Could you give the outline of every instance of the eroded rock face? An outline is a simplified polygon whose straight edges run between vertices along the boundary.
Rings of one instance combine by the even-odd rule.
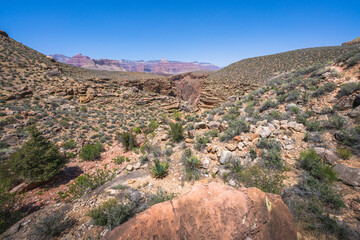
[[[236,189],[216,183],[196,185],[189,193],[175,199],[155,205],[113,230],[105,239],[109,240],[132,239],[218,239],[265,239],[288,240],[297,239],[296,229],[291,213],[278,195],[264,193],[258,189],[254,188],[244,188]]]

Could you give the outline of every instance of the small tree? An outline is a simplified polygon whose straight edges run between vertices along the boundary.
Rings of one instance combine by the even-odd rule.
[[[60,153],[58,148],[55,144],[43,137],[41,133],[34,127],[28,129],[30,135],[30,139],[17,151],[10,156],[9,161],[10,166],[12,170],[20,177],[24,180],[31,182],[39,182],[49,180],[57,175],[60,171],[66,162],[66,159],[64,155]]]
[[[170,123],[170,128],[169,135],[174,142],[181,142],[184,138],[183,133],[183,129],[181,124],[177,123]]]

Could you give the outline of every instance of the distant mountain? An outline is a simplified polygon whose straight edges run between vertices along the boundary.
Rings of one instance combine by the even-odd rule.
[[[72,57],[68,57],[61,54],[57,54],[51,55],[54,59],[60,62],[70,64],[79,67],[90,69],[112,71],[121,71],[140,72],[161,74],[170,75],[202,70],[205,71],[215,71],[221,68],[209,63],[189,62],[169,61],[164,58],[160,60],[141,61],[134,61],[122,59],[122,60],[101,59],[97,60],[84,55],[80,54],[80,53]]]
[[[357,38],[352,40],[348,42],[343,43],[342,45],[353,45],[360,44],[360,37]]]

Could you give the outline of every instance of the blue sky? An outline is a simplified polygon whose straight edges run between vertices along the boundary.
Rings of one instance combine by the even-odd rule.
[[[240,1],[166,0],[140,1],[136,0],[118,1],[75,1],[36,1],[0,0],[0,28],[6,31],[14,39],[45,54],[61,53],[70,56],[80,53],[95,58],[146,60],[166,58],[170,60],[210,62],[220,66],[224,66],[245,58],[310,47],[339,45],[343,42],[348,41],[360,36],[360,1],[316,1]]]

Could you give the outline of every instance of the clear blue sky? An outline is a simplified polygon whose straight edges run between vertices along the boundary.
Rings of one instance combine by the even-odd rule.
[[[243,1],[163,0],[140,1],[136,0],[118,1],[80,1],[34,0],[30,1],[0,0],[0,27],[16,40],[45,54],[61,53],[70,56],[80,53],[95,58],[146,60],[166,58],[171,60],[211,62],[220,66],[225,66],[233,62],[250,57],[309,47],[339,45],[360,36],[360,0],[354,1],[316,1],[293,1]]]

